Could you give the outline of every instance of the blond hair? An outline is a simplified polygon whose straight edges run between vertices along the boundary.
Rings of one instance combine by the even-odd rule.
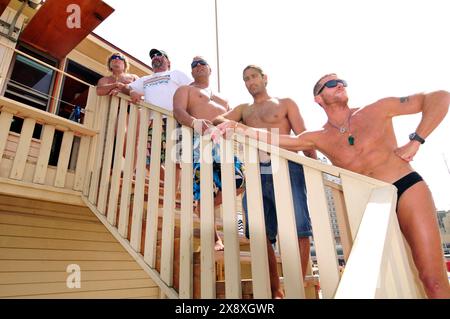
[[[107,60],[107,64],[108,70],[112,70],[110,65],[111,61],[114,56],[121,56],[119,57],[123,58],[124,64],[124,72],[128,72],[129,67],[129,63],[127,57],[124,55],[118,52],[115,52],[109,56]]]

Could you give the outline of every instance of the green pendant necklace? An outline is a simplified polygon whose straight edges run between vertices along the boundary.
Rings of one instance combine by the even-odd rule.
[[[331,126],[335,128],[342,134],[348,132],[348,138],[347,138],[349,145],[354,145],[355,141],[355,139],[351,132],[350,131],[350,124],[351,112],[347,120],[347,127],[346,127],[343,125],[339,126],[339,127],[335,125],[328,120],[328,122]]]

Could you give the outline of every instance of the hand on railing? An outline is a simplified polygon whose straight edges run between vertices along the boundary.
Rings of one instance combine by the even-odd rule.
[[[211,121],[204,119],[195,119],[193,120],[192,121],[191,126],[194,130],[196,132],[201,135],[207,134],[208,133],[215,128]]]
[[[116,82],[115,84],[115,88],[110,91],[109,95],[114,96],[115,96],[119,93],[122,92],[123,89],[127,87],[127,85],[123,83],[119,82]]]
[[[252,130],[248,130],[246,126],[234,121],[230,120],[217,125],[217,129],[214,133],[213,132],[214,136],[212,134],[212,139],[216,139],[219,137],[215,135],[221,135],[225,138],[227,139],[232,138],[233,134],[234,133],[238,133],[255,138],[256,138],[257,134],[256,132]]]
[[[137,92],[138,91],[131,90],[130,93],[130,95],[132,103],[137,104],[141,101],[143,95],[142,94]]]

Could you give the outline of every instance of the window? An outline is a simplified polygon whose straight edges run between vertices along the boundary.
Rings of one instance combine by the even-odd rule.
[[[21,54],[16,54],[11,74],[6,86],[5,97],[7,97],[42,110],[47,111],[49,103],[49,98],[52,89],[55,76],[55,71],[50,68],[39,63]],[[23,52],[53,66],[57,66],[57,61],[45,57],[23,46],[19,46],[18,49]]]
[[[63,81],[63,85],[59,100],[57,114],[62,117],[69,118],[75,106],[80,106],[83,111],[85,109],[89,90],[88,86],[67,76],[64,76]],[[97,85],[98,80],[103,76],[71,60],[68,61],[65,72],[92,85]],[[79,122],[83,124],[83,115]]]
[[[67,76],[63,76],[63,83],[56,114],[60,116],[68,119],[76,106],[81,107],[81,116],[79,120],[80,124],[84,122],[84,110],[86,106],[89,90],[89,86]],[[89,84],[96,85],[98,80],[103,76],[69,59],[66,65],[65,72]],[[56,130],[49,163],[52,165],[57,165],[57,160],[61,145],[63,136],[63,132],[57,131]],[[75,137],[73,142],[69,164],[69,169],[75,169],[80,141],[79,137]]]
[[[50,100],[50,94],[53,87],[55,76],[55,71],[50,68],[39,63],[21,54],[16,54],[10,72],[10,76],[7,83],[4,96],[25,104],[42,110],[47,111]],[[52,66],[57,66],[57,60],[47,57],[28,47],[23,45],[18,45],[17,49]],[[11,131],[20,133],[24,119],[14,117],[11,126]],[[33,133],[33,137],[39,139],[42,128],[42,126],[37,124]]]

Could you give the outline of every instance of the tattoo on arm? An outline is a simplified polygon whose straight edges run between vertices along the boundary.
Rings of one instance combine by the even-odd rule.
[[[406,97],[401,97],[400,100],[401,103],[405,103],[409,101],[409,97],[408,96]]]

